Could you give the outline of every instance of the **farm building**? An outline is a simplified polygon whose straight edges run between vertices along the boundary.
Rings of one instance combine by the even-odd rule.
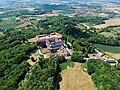
[[[118,61],[114,59],[106,59],[105,61],[111,65],[117,65],[118,63]]]

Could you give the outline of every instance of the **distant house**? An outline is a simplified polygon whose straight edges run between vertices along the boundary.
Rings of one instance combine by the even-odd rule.
[[[117,65],[118,63],[118,61],[114,59],[106,59],[105,61],[111,65]]]

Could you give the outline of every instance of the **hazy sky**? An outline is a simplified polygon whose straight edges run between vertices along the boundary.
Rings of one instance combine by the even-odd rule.
[[[45,1],[43,2],[50,1],[107,1],[110,2],[108,1],[112,2],[119,1],[120,3],[120,0],[0,0],[1,1],[43,1],[41,2]]]

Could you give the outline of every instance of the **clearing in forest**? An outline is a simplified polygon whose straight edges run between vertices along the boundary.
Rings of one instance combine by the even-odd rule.
[[[0,36],[3,36],[3,34],[4,33],[0,32]]]
[[[97,90],[91,78],[88,74],[83,71],[80,63],[74,63],[74,67],[73,68],[68,66],[67,69],[63,70],[61,73],[62,81],[60,83],[60,90]]]

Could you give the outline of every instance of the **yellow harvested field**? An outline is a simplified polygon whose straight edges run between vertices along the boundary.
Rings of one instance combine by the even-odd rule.
[[[6,21],[7,20],[11,20],[8,18],[3,18],[1,19]]]
[[[103,35],[107,37],[112,36],[114,35],[110,32],[103,32],[99,34]]]
[[[74,63],[74,67],[72,68],[68,66],[67,69],[63,70],[61,73],[62,81],[60,83],[60,90],[97,90],[90,76],[81,69],[81,64],[79,63]]]
[[[102,24],[94,26],[94,27],[99,29],[108,27],[109,26],[113,26],[120,25],[120,18],[112,18],[114,19],[105,20],[105,24]]]
[[[27,16],[31,17],[32,16],[43,17],[47,17],[58,16],[60,14],[43,14],[39,15],[21,15],[23,16]]]
[[[63,10],[53,10],[52,13],[57,14],[58,14]]]
[[[105,17],[106,17],[110,14],[101,13],[100,12],[100,16]]]
[[[38,16],[48,16],[49,17],[54,16],[58,16],[58,14],[43,14]]]
[[[34,11],[34,8],[23,8],[29,10],[30,11]]]
[[[0,14],[4,14],[6,12],[0,12]]]
[[[116,59],[120,59],[120,54],[115,54],[107,52],[105,52],[106,54]]]

